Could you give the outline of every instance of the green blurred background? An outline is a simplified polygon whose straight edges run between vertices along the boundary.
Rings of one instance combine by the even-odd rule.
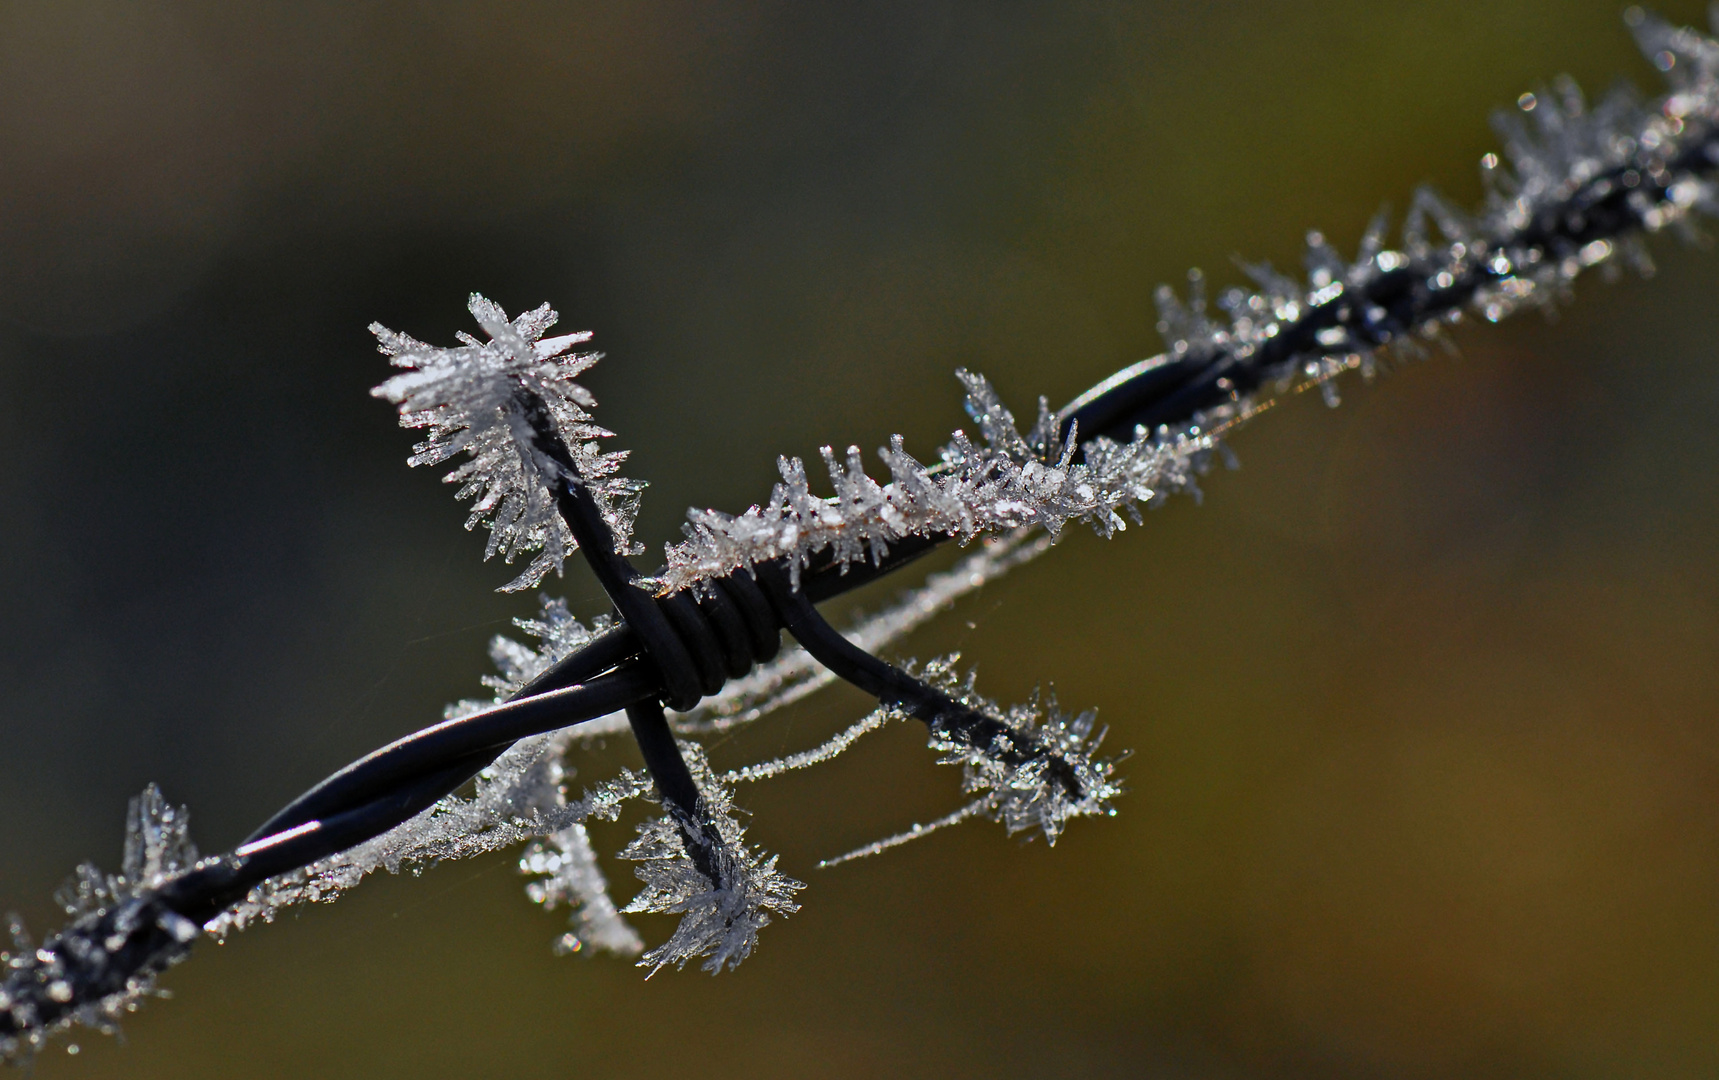
[[[162,4],[59,0],[0,5],[0,507],[0,903],[52,927],[51,889],[81,858],[116,865],[126,799],[152,779],[189,806],[205,849],[224,848],[321,775],[476,691],[487,639],[535,604],[490,591],[505,579],[436,477],[402,463],[411,439],[365,391],[386,373],[363,327],[371,320],[449,342],[474,288],[516,309],[548,299],[610,354],[588,380],[649,491],[640,536],[656,548],[692,503],[738,510],[769,493],[775,455],[904,435],[923,456],[962,420],[953,367],[983,370],[1024,413],[1159,349],[1150,290],[1198,263],[1226,285],[1232,253],[1294,266],[1309,226],[1350,249],[1382,199],[1401,205],[1422,179],[1472,203],[1491,110],[1562,70],[1598,91],[1620,76],[1655,85],[1622,27],[1620,3],[1088,3]],[[1583,282],[1561,318],[1463,330],[1462,350],[1348,391],[1339,410],[1301,399],[1234,439],[1242,463],[1111,543],[1082,534],[905,643],[902,656],[962,649],[992,696],[1017,701],[1041,681],[1108,720],[1132,788],[1114,821],[1079,822],[1053,851],[978,823],[833,872],[815,861],[957,806],[956,778],[903,726],[823,769],[747,790],[754,837],[812,886],[740,971],[714,979],[549,954],[564,921],[529,905],[507,856],[370,882],[345,901],[198,951],[116,1041],[85,1033],[45,1055],[38,1077],[428,1076],[1689,1077],[1719,1073],[1719,682],[1717,258],[1666,240],[1655,281]],[[811,745],[866,709],[858,693],[839,689],[713,748],[727,765]],[[557,590],[588,616],[605,608],[589,577],[573,570]],[[614,744],[580,769],[588,780],[632,759]],[[594,830],[605,852],[629,838],[626,822]]]

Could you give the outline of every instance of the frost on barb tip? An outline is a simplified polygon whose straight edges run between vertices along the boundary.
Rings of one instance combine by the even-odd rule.
[[[947,728],[933,727],[929,745],[943,755],[939,763],[963,765],[963,791],[974,798],[974,811],[1002,824],[1010,835],[1036,828],[1053,847],[1070,820],[1078,817],[1115,815],[1110,802],[1125,791],[1113,770],[1118,759],[1095,756],[1105,736],[1105,729],[1094,730],[1096,709],[1070,715],[1060,709],[1054,696],[1035,694],[1029,702],[1004,708],[976,692],[972,673],[961,679],[954,670],[958,655],[927,663],[923,678],[967,708],[1004,724],[1011,736],[980,745]]]
[[[155,990],[156,975],[185,957],[200,931],[196,924],[164,906],[153,890],[196,864],[199,853],[189,837],[186,809],[169,805],[153,783],[130,802],[122,866],[119,874],[107,874],[86,862],[56,895],[72,922],[36,946],[18,917],[10,918],[10,950],[0,951],[0,1012],[9,1022],[0,1032],[0,1061],[25,1061],[57,1033],[79,1023],[112,1034],[120,1017],[132,1011]]]
[[[522,554],[535,553],[525,571],[502,589],[513,592],[537,584],[577,547],[571,531],[558,512],[554,491],[564,469],[537,448],[527,414],[534,400],[543,404],[570,454],[577,473],[570,481],[588,484],[622,553],[637,554],[630,537],[643,483],[614,476],[627,454],[599,452],[596,440],[613,434],[592,423],[588,410],[597,404],[587,390],[571,380],[596,362],[602,354],[568,351],[592,337],[588,331],[544,339],[558,314],[546,304],[510,321],[499,305],[474,292],[468,308],[491,340],[484,343],[461,331],[462,346],[440,349],[373,323],[380,350],[402,371],[371,391],[398,406],[402,427],[430,429],[428,437],[415,446],[410,465],[439,464],[463,452],[470,456],[444,479],[461,485],[456,498],[475,499],[466,528],[484,523],[491,532],[484,558],[500,553],[509,564]]]
[[[926,663],[920,677],[963,707],[1003,727],[990,742],[977,742],[971,730],[934,723],[928,744],[943,755],[939,763],[963,766],[963,792],[971,798],[967,805],[942,818],[819,863],[823,868],[876,854],[979,815],[1001,823],[1010,835],[1036,829],[1053,847],[1072,818],[1115,815],[1111,802],[1126,790],[1113,771],[1123,756],[1102,759],[1096,755],[1106,732],[1094,729],[1095,709],[1072,716],[1061,711],[1053,695],[1005,708],[976,692],[972,672],[963,677],[956,672],[957,654]]]
[[[668,964],[681,968],[690,960],[705,957],[703,967],[714,974],[737,965],[751,953],[760,930],[776,916],[787,916],[799,910],[794,896],[805,884],[776,871],[777,858],[744,844],[744,830],[729,792],[711,773],[701,748],[691,743],[680,744],[701,793],[696,822],[683,822],[668,814],[639,825],[638,835],[620,855],[640,863],[634,872],[646,886],[623,910],[632,913],[671,913],[683,916],[670,940],[644,954],[638,963],[656,972]],[[710,830],[699,827],[702,822],[711,824],[721,842],[706,860],[715,867],[716,881],[705,876],[689,850],[688,832],[705,844]]]

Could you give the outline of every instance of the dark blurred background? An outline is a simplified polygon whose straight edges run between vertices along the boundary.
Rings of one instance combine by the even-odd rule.
[[[0,4],[0,761],[0,902],[51,928],[51,889],[82,858],[116,865],[126,799],[152,779],[190,807],[204,848],[223,849],[318,777],[479,690],[487,640],[535,602],[491,591],[506,580],[435,475],[403,465],[412,439],[366,391],[387,373],[363,327],[372,320],[448,343],[475,288],[516,310],[548,299],[610,354],[587,381],[649,490],[640,535],[656,549],[692,503],[738,511],[769,493],[775,456],[902,434],[924,456],[962,421],[953,367],[983,370],[1024,413],[1159,349],[1150,290],[1199,263],[1223,286],[1233,253],[1295,266],[1307,227],[1351,248],[1381,199],[1403,206],[1417,181],[1475,202],[1489,110],[1565,70],[1597,92],[1621,76],[1656,86],[1623,29],[1620,3],[730,3],[53,3]],[[1082,534],[902,645],[902,656],[962,649],[991,695],[1017,701],[1041,681],[1108,720],[1132,787],[1114,821],[1080,821],[1054,851],[978,823],[833,872],[815,861],[957,806],[956,778],[903,726],[823,769],[745,791],[755,839],[812,886],[738,973],[643,975],[621,961],[551,957],[563,920],[526,902],[510,856],[369,882],[346,900],[199,950],[117,1042],[84,1032],[47,1053],[36,1076],[1695,1077],[1719,1072],[1719,586],[1712,539],[1719,520],[1719,257],[1663,240],[1656,280],[1583,281],[1562,316],[1461,331],[1462,355],[1406,368],[1328,411],[1310,396],[1238,435],[1241,464],[1109,544]],[[840,689],[713,748],[720,765],[810,746],[867,707]],[[553,590],[595,615],[601,594],[577,569]],[[633,759],[614,744],[580,770],[589,780]],[[632,834],[627,821],[594,830],[611,853]]]

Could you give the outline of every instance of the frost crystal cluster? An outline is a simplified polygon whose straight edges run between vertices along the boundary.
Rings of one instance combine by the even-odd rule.
[[[926,663],[922,677],[958,704],[1000,725],[995,738],[977,742],[964,732],[934,723],[928,744],[942,755],[939,763],[963,766],[963,791],[974,798],[950,815],[819,863],[823,868],[873,855],[977,816],[1000,822],[1010,835],[1036,829],[1053,847],[1071,819],[1079,817],[1115,815],[1110,802],[1126,791],[1113,769],[1126,754],[1106,759],[1095,756],[1106,732],[1094,733],[1095,709],[1072,716],[1059,710],[1054,695],[1005,708],[976,692],[973,672],[963,677],[957,673],[958,653]],[[827,760],[861,735],[905,714],[886,705],[830,742],[831,752],[815,751],[784,760],[788,767],[801,767],[796,758]],[[771,776],[783,766],[771,762],[729,776],[758,771]]]
[[[1154,435],[1143,432],[1126,445],[1104,437],[1085,444],[1082,462],[1073,461],[1075,446],[1059,437],[1059,419],[1041,398],[1037,424],[1024,436],[988,380],[963,370],[956,373],[966,388],[965,408],[979,428],[984,446],[957,430],[935,466],[926,466],[906,452],[899,434],[878,454],[892,478],[882,485],[867,475],[859,448],[850,446],[842,463],[827,446],[822,453],[836,494],[828,499],[811,494],[803,461],[795,457],[778,461],[782,478],[766,506],[735,516],[712,510],[690,510],[686,541],[668,548],[666,570],[659,576],[665,590],[674,591],[776,558],[787,558],[796,575],[812,556],[829,549],[842,565],[868,557],[880,561],[893,543],[909,536],[949,535],[965,541],[981,534],[1037,526],[1056,536],[1069,521],[1086,521],[1105,536],[1127,527],[1118,510],[1127,510],[1139,521],[1138,507],[1190,486],[1217,441],[1198,426],[1172,434]]]
[[[634,873],[646,886],[625,908],[627,912],[681,914],[681,921],[669,941],[645,954],[639,962],[654,972],[671,963],[680,968],[689,960],[706,957],[703,967],[714,974],[737,965],[751,953],[759,930],[770,923],[773,915],[790,915],[800,907],[793,897],[805,884],[776,871],[777,857],[747,846],[730,794],[711,774],[700,747],[689,743],[681,745],[702,794],[695,822],[679,820],[667,814],[640,825],[637,838],[620,853],[622,858],[640,862]],[[692,850],[695,844],[705,847],[702,853]]]
[[[537,617],[518,621],[536,644],[494,638],[490,697],[449,705],[446,725],[381,750],[353,768],[383,760],[421,786],[402,804],[394,772],[363,773],[363,798],[322,786],[275,818],[279,830],[231,855],[199,862],[184,817],[152,786],[132,803],[120,873],[83,866],[59,894],[71,923],[36,946],[13,919],[11,949],[0,955],[0,1057],[24,1060],[53,1033],[78,1022],[109,1030],[189,948],[200,928],[175,911],[218,912],[200,930],[219,935],[273,918],[289,906],[334,899],[380,868],[396,873],[525,844],[519,867],[533,901],[572,912],[557,951],[632,955],[653,972],[695,960],[717,973],[747,957],[761,928],[796,911],[801,883],[778,871],[776,858],[748,845],[732,788],[829,761],[866,734],[910,715],[929,721],[931,747],[962,771],[965,803],[948,815],[821,864],[866,856],[976,816],[1055,843],[1073,818],[1108,815],[1122,790],[1091,711],[1068,715],[1049,697],[1006,709],[978,694],[949,657],[914,676],[871,656],[967,593],[1049,548],[1073,521],[1110,535],[1173,492],[1190,491],[1225,436],[1285,395],[1315,388],[1336,405],[1336,377],[1353,370],[1370,377],[1384,358],[1410,358],[1469,313],[1494,322],[1522,308],[1555,306],[1588,267],[1652,269],[1639,237],[1673,227],[1694,236],[1693,213],[1719,213],[1719,42],[1630,10],[1629,25],[1671,89],[1652,102],[1620,89],[1591,107],[1568,79],[1528,95],[1495,122],[1503,152],[1482,159],[1487,201],[1471,215],[1426,189],[1416,194],[1393,247],[1383,213],[1367,229],[1353,260],[1310,232],[1302,280],[1261,265],[1243,267],[1256,287],[1224,290],[1211,311],[1197,270],[1185,298],[1166,287],[1156,297],[1167,351],[1118,373],[1057,413],[1040,400],[1037,420],[1025,434],[984,377],[959,371],[976,436],[958,430],[930,465],[909,456],[899,435],[879,455],[889,479],[869,477],[859,450],[822,451],[834,494],[814,495],[803,461],[784,458],[771,499],[738,515],[695,509],[646,596],[627,556],[642,484],[616,475],[625,454],[600,452],[592,396],[574,381],[599,355],[573,351],[589,333],[544,337],[558,317],[547,305],[514,317],[475,293],[468,307],[487,337],[440,349],[375,324],[371,329],[399,372],[372,392],[398,406],[402,426],[427,429],[412,465],[464,459],[446,478],[490,532],[486,555],[530,559],[508,590],[537,585],[575,549],[573,523],[594,549],[615,541],[592,565],[629,626],[623,635],[607,617],[581,624],[562,601],[543,598]],[[822,620],[800,573],[873,560],[912,537],[982,540],[974,554],[840,636]],[[884,705],[817,747],[718,774],[688,736],[730,731],[840,678],[867,686]],[[587,824],[616,821],[634,799],[662,805],[623,851],[644,887],[624,905],[612,900]],[[569,796],[571,746],[633,729],[657,774],[627,770]],[[524,716],[506,738],[563,722],[574,726],[517,740],[461,788],[387,831],[407,806],[421,806],[507,742],[429,744],[450,755],[424,774],[387,755],[448,734],[487,736]],[[705,700],[667,722],[651,695],[684,702],[655,683],[686,644]],[[677,930],[652,950],[625,919],[625,912],[679,914]],[[562,689],[522,703],[527,686],[564,659]],[[774,639],[785,622],[801,643],[777,654]]]
[[[1036,828],[1053,847],[1070,820],[1085,816],[1114,816],[1110,801],[1123,793],[1123,786],[1113,775],[1115,760],[1094,757],[1105,735],[1103,728],[1094,734],[1095,709],[1072,716],[1059,710],[1054,695],[1005,709],[976,692],[972,673],[960,679],[953,668],[959,656],[952,656],[927,664],[924,677],[967,708],[1001,722],[1015,738],[976,746],[938,727],[931,732],[930,746],[944,755],[940,762],[964,766],[963,791],[976,796],[969,810],[1003,824],[1009,835]],[[1032,745],[1036,752],[1023,757],[1011,751],[1016,744]]]
[[[112,1033],[120,1017],[136,1009],[141,999],[154,991],[155,976],[187,955],[200,930],[194,923],[166,908],[151,890],[197,863],[198,851],[188,836],[186,810],[168,804],[153,783],[130,802],[121,871],[110,875],[89,864],[82,865],[56,896],[73,921],[38,945],[33,944],[19,918],[9,919],[11,949],[1,953],[0,1013],[10,1019],[9,1030],[0,1030],[0,1061],[25,1061],[54,1034],[77,1023]]]
[[[499,305],[474,292],[468,309],[491,340],[484,343],[461,331],[459,348],[438,348],[372,323],[382,353],[404,371],[375,388],[374,394],[398,405],[402,427],[429,428],[429,436],[414,448],[411,465],[435,465],[465,453],[470,457],[444,479],[461,485],[456,497],[475,499],[466,528],[483,523],[491,530],[485,558],[500,553],[509,564],[522,554],[537,552],[529,564],[503,591],[527,589],[555,570],[578,545],[557,509],[554,491],[561,480],[589,484],[620,551],[637,553],[630,540],[642,483],[613,475],[627,456],[625,452],[601,453],[595,440],[613,435],[592,422],[588,410],[597,402],[574,378],[599,360],[601,354],[568,351],[591,338],[589,331],[543,339],[559,317],[547,303],[510,321]],[[527,413],[540,401],[573,458],[576,475],[565,476],[566,469],[541,449]]]

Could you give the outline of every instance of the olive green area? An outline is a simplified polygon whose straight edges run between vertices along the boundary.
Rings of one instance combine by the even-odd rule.
[[[0,904],[52,927],[51,889],[82,858],[116,865],[126,799],[151,779],[189,807],[205,849],[222,849],[323,774],[478,691],[487,640],[535,602],[490,591],[506,579],[435,476],[402,463],[412,439],[366,391],[387,373],[363,328],[371,320],[450,344],[471,289],[516,309],[548,299],[610,354],[587,381],[648,491],[639,536],[656,549],[692,503],[737,511],[769,494],[776,455],[904,436],[924,456],[962,422],[954,367],[983,370],[1023,414],[1158,349],[1151,289],[1201,264],[1215,285],[1238,283],[1231,255],[1295,266],[1308,227],[1351,250],[1370,214],[1426,179],[1473,203],[1489,110],[1565,70],[1596,92],[1621,76],[1657,88],[1621,23],[1621,3],[863,3],[166,4],[62,0],[0,7]],[[1109,543],[1083,533],[902,644],[898,657],[961,650],[993,697],[1018,701],[1041,683],[1108,722],[1131,788],[1113,821],[1078,821],[1054,850],[974,822],[877,859],[819,872],[816,861],[958,806],[958,780],[902,725],[831,765],[742,791],[756,840],[811,886],[737,973],[643,973],[618,960],[551,957],[564,918],[531,907],[506,856],[369,882],[347,899],[197,950],[116,1041],[84,1031],[44,1055],[36,1077],[1448,1077],[1699,1077],[1719,1072],[1719,433],[1719,257],[1663,238],[1656,280],[1582,281],[1562,315],[1459,330],[1461,350],[1346,389],[1336,411],[1307,395],[1235,437],[1240,463]],[[841,688],[713,747],[724,766],[812,746],[868,707]],[[552,590],[588,616],[606,609],[588,574],[575,566]],[[636,760],[619,740],[579,765],[585,780]],[[624,845],[637,818],[593,829],[605,853]]]

